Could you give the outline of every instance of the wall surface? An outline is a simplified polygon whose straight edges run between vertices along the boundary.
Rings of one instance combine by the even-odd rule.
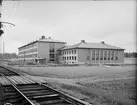
[[[91,56],[89,55],[90,53],[89,54],[90,49],[79,49],[77,50],[78,52],[78,63],[80,64],[84,64],[85,62],[89,62],[89,60],[87,60],[87,56]]]
[[[38,57],[42,58],[46,58],[48,61],[49,57],[49,43],[47,43],[39,42],[38,45]]]
[[[93,63],[91,64],[98,63],[96,64],[101,63],[124,63],[124,50],[115,50],[110,50],[115,52],[114,53],[116,53],[116,51],[118,51],[118,59],[117,61],[115,57],[114,56],[112,61],[111,59],[109,61],[108,58],[111,58],[111,55],[109,57],[108,52],[109,51],[111,51],[109,50],[104,50],[103,48],[103,53],[106,51],[107,51],[107,53],[106,60],[102,59],[101,61],[100,58],[101,55],[99,53],[99,58],[97,61],[96,56],[98,55],[94,54],[96,55],[92,55],[93,51],[96,50],[96,51],[99,49],[78,49],[78,63],[80,64],[89,63]],[[93,56],[95,58],[96,59],[92,60]],[[101,58],[104,58],[104,54],[103,57]]]

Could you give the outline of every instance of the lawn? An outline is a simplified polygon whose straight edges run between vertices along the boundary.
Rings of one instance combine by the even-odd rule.
[[[26,72],[32,75],[36,75],[50,77],[56,78],[54,77],[61,78],[66,78],[70,79],[74,78],[91,77],[95,77],[112,78],[116,78],[120,77],[118,78],[125,76],[123,77],[128,77],[135,76],[135,66],[133,65],[131,66],[115,66],[111,67],[101,66],[84,66],[68,67],[19,67],[19,69],[20,69],[24,72]]]

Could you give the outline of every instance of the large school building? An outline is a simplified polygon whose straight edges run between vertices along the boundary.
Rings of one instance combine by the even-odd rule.
[[[93,43],[85,42],[85,40],[81,40],[81,42],[77,44],[71,46],[67,46],[63,48],[59,49],[60,53],[60,61],[61,63],[70,64],[86,64],[84,63],[89,64],[103,64],[112,63],[110,64],[117,63],[123,63],[124,61],[124,50],[125,49],[121,48],[115,46],[109,45],[104,42],[98,43]]]
[[[54,40],[51,38],[45,38],[43,35],[40,39],[25,45],[18,48],[19,54],[19,59],[25,61],[32,61],[40,63],[46,63],[50,62],[64,64],[97,64],[120,63],[124,63],[124,50],[125,49],[121,48],[104,43],[106,42],[97,43],[93,43],[85,42],[85,40],[81,40],[81,42],[77,44],[69,46],[66,46],[66,42],[65,42]]]
[[[47,38],[44,37],[46,36],[42,36],[40,39],[27,44],[22,46],[18,48],[18,52],[19,58],[21,61],[32,62],[45,63],[50,62],[54,62],[55,64],[56,60],[57,56],[56,58],[57,51],[58,49],[65,46],[66,42],[64,42],[52,39],[51,37]]]

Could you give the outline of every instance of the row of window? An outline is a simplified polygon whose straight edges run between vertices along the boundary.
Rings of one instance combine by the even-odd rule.
[[[76,54],[76,50],[64,50],[66,51],[62,51],[61,54],[63,55],[72,54]]]
[[[96,55],[99,55],[100,52],[100,55],[103,55],[103,51],[104,51],[104,55],[108,55],[106,54],[110,55],[111,54],[112,55],[116,54],[114,55],[118,55],[118,51],[114,51],[106,50],[96,50]],[[95,55],[95,50],[93,50],[92,53],[92,55]]]
[[[37,54],[31,54],[29,55],[19,56],[19,58],[36,58],[37,56]]]
[[[37,46],[37,43],[33,43],[33,44],[28,45],[19,49],[20,51],[31,48]]]
[[[35,49],[31,49],[26,51],[19,52],[19,54],[26,54],[30,53],[37,52],[37,48],[33,48]]]
[[[61,59],[66,60],[76,60],[76,56],[71,56],[67,57],[64,57]]]
[[[114,57],[110,57],[112,58],[104,58],[104,60],[114,60]],[[96,58],[96,60],[103,60],[103,58],[98,59],[100,58]],[[115,57],[115,60],[118,60],[118,57]],[[92,60],[95,60],[95,58],[92,58]]]
[[[66,62],[65,60],[65,64],[76,64],[76,62]]]

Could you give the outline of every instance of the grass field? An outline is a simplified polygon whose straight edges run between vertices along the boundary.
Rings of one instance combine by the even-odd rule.
[[[43,80],[47,81],[47,83],[53,87],[78,98],[82,100],[86,101],[90,103],[93,103],[93,105],[135,105],[135,67],[136,66],[133,65],[129,66],[115,66],[111,67],[101,66],[87,66],[65,67],[19,67],[20,70],[29,74],[37,76],[36,78],[40,78]]]
[[[136,87],[135,82],[136,74],[135,76],[136,70],[135,72],[136,68],[134,64],[129,66],[114,66],[110,67],[104,66],[85,66],[65,67],[18,67],[20,70],[31,75],[36,76],[36,78],[40,78],[42,80],[46,81],[49,85],[62,91],[75,97],[93,104],[94,105],[135,105]],[[135,59],[129,58],[125,58],[124,64],[133,64],[135,61]]]

